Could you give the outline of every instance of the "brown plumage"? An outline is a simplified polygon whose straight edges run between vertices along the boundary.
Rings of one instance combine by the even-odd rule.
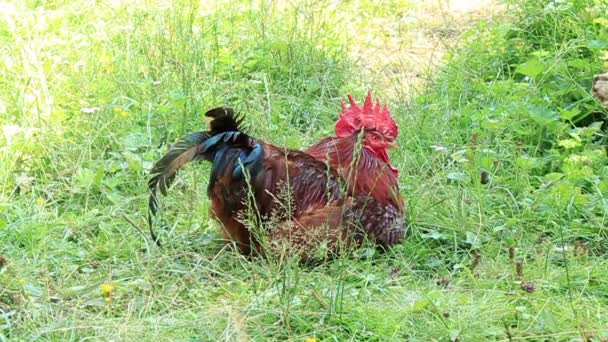
[[[391,208],[367,195],[353,196],[350,188],[345,185],[339,171],[326,165],[326,163],[304,152],[275,146],[249,136],[240,129],[241,117],[228,108],[215,108],[205,115],[212,118],[209,131],[191,134],[178,144],[154,166],[149,184],[152,193],[150,200],[150,218],[155,214],[158,206],[156,194],[157,187],[164,194],[178,169],[191,160],[201,159],[213,163],[208,188],[208,195],[211,200],[210,214],[222,225],[222,234],[225,239],[236,243],[242,253],[249,254],[254,250],[265,253],[264,246],[279,249],[287,246],[304,258],[309,258],[319,242],[326,241],[331,251],[337,251],[342,246],[361,242],[366,236],[380,245],[389,246],[403,238],[403,220],[398,211]],[[261,226],[260,236],[253,233],[252,226]],[[266,239],[271,244],[262,246],[261,241]]]

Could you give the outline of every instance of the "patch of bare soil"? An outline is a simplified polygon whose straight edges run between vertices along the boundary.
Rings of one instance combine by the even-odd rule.
[[[461,35],[481,20],[491,20],[504,11],[505,7],[498,4],[496,0],[457,0],[445,1],[422,1],[412,5],[406,10],[391,17],[384,17],[371,23],[375,26],[367,29],[368,44],[352,47],[351,54],[361,69],[369,73],[368,78],[374,82],[371,86],[375,89],[383,89],[384,92],[402,99],[408,98],[417,92],[440,63],[446,52],[459,44]]]

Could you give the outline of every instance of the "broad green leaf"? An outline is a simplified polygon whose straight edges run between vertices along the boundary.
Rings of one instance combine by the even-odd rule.
[[[542,73],[546,70],[546,66],[542,61],[537,58],[533,58],[525,62],[518,65],[515,71],[526,76],[534,78]]]
[[[139,156],[136,154],[128,152],[125,152],[123,155],[125,159],[128,168],[131,172],[136,173],[142,171],[143,167],[142,166],[142,162]]]
[[[430,238],[436,240],[444,239],[447,237],[443,234],[435,230],[433,230],[427,234],[421,234],[421,237],[424,238]]]
[[[589,68],[589,61],[584,59],[572,59],[574,60],[569,60],[567,63],[568,66],[573,68],[583,70]]]
[[[89,169],[87,168],[83,168],[85,169],[79,169],[75,175],[75,179],[78,183],[78,185],[84,188],[88,188],[92,186],[94,183],[95,173]]]
[[[564,177],[564,175],[563,173],[553,172],[554,173],[549,173],[544,176],[544,181],[547,182],[552,182],[557,181]]]
[[[537,158],[531,157],[524,155],[522,156],[516,160],[515,165],[520,168],[527,169],[532,169],[543,166],[542,165],[542,161]]]
[[[543,126],[547,126],[556,122],[560,119],[560,114],[550,109],[545,107],[534,106],[527,109],[530,116],[534,121]]]
[[[562,119],[567,120],[571,120],[575,117],[580,113],[578,109],[574,108],[569,110],[567,109],[565,109],[561,108],[563,109],[559,109],[560,113]]]
[[[571,149],[580,146],[581,144],[580,140],[572,139],[564,139],[558,141],[559,146],[563,147],[566,149]]]
[[[461,182],[465,182],[470,180],[470,178],[466,173],[462,172],[452,172],[447,174],[447,178],[451,180]]]
[[[481,243],[478,235],[472,232],[466,232],[466,243],[470,244],[473,248],[479,248],[481,247]]]

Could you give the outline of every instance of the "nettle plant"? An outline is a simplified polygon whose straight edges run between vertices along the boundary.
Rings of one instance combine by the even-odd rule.
[[[601,129],[601,123],[597,122],[587,127],[573,128],[567,131],[557,142],[557,146],[548,151],[552,161],[550,171],[541,177],[541,183],[537,193],[541,212],[563,212],[567,213],[566,217],[571,218],[582,219],[591,224],[599,224],[604,227],[608,212],[608,202],[605,197],[608,192],[608,160],[605,147],[597,143],[597,138],[606,136]]]
[[[574,240],[588,240],[605,238],[608,232],[605,228],[608,215],[608,202],[604,199],[608,189],[607,127],[607,111],[590,94],[593,75],[605,72],[603,63],[608,56],[608,31],[604,21],[596,20],[598,11],[605,13],[608,4],[598,5],[597,1],[569,2],[568,6],[550,6],[548,1],[526,2],[518,20],[502,25],[481,24],[463,37],[468,42],[453,54],[445,56],[449,63],[438,80],[436,90],[441,96],[428,97],[424,108],[427,113],[437,112],[425,120],[432,120],[435,127],[445,126],[460,133],[442,136],[439,144],[447,161],[445,169],[448,179],[455,184],[485,184],[478,192],[490,221],[486,224],[503,237],[517,239],[515,231],[536,229],[542,234],[559,238],[559,232],[568,232],[563,237]],[[497,211],[503,212],[508,218],[496,216]],[[430,140],[438,141],[436,133]],[[503,197],[502,192],[508,192],[509,196]]]
[[[538,9],[539,16],[525,20],[521,31],[513,31],[511,37],[517,42],[532,47],[532,51],[514,61],[514,80],[529,84],[532,90],[527,97],[533,96],[535,104],[528,109],[529,116],[538,126],[528,132],[538,132],[536,144],[531,136],[521,137],[533,150],[527,149],[530,154],[527,162],[519,164],[536,176],[537,185],[531,196],[538,212],[570,228],[583,227],[591,228],[585,233],[599,233],[606,236],[605,223],[608,212],[608,202],[604,199],[608,189],[608,172],[606,152],[606,111],[590,94],[591,81],[594,74],[604,71],[601,63],[608,47],[608,36],[605,25],[593,19],[592,11],[598,11],[597,4],[573,2],[567,6],[555,7],[550,4]],[[538,32],[539,27],[553,30],[555,38]],[[559,16],[560,22],[551,21],[554,26],[546,24],[551,16]],[[580,25],[581,20],[587,24]]]

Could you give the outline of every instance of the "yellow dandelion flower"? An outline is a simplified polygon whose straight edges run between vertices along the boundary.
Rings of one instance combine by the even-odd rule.
[[[38,197],[35,201],[38,206],[42,206],[46,201],[44,198],[40,197]]]
[[[305,337],[305,342],[318,342],[318,339],[313,337],[307,337],[306,339]]]
[[[113,106],[113,111],[116,113],[120,113],[123,109],[117,106],[115,106],[114,108]]]
[[[603,66],[606,68],[608,68],[608,60],[603,62]]]
[[[128,111],[124,110],[122,110],[119,112],[120,116],[125,117],[127,117],[129,115]]]
[[[102,292],[105,296],[109,296],[113,291],[115,288],[115,286],[111,284],[107,283],[102,283],[100,286],[100,288]]]

